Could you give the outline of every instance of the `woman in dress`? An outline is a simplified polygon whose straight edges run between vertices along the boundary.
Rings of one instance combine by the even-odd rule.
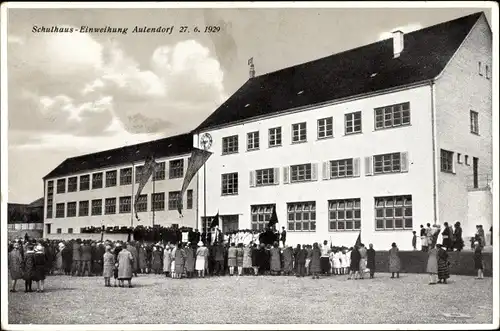
[[[237,250],[236,260],[238,272],[238,275],[241,276],[243,272],[243,263],[244,255],[243,244],[244,243],[240,242],[236,245],[238,245]]]
[[[330,262],[329,255],[330,249],[327,240],[324,240],[323,244],[320,249],[321,249],[321,259],[320,257],[321,274],[323,274],[328,275],[331,265],[330,267]]]
[[[450,275],[449,271],[449,267],[450,263],[449,264],[448,257],[449,257],[447,251],[442,247],[444,246],[439,244],[437,245],[438,249],[438,283],[441,283],[446,284],[448,279]]]
[[[107,287],[111,287],[111,285],[110,280],[113,275],[114,268],[115,264],[115,257],[111,252],[111,246],[107,245],[105,249],[105,252],[103,256],[103,275],[105,282],[105,286]]]
[[[143,242],[139,247],[138,252],[138,265],[140,272],[144,274],[147,273],[148,273],[147,260],[147,251],[145,246]]]
[[[60,275],[64,274],[63,263],[62,252],[64,245],[61,241],[58,245],[58,247],[55,260],[55,269],[57,274]]]
[[[358,250],[358,247],[359,246],[355,245],[350,252],[350,256],[349,275],[348,280],[352,279],[352,277],[355,281],[358,277],[359,273],[359,266],[361,258],[361,256]]]
[[[254,243],[251,248],[251,252],[252,266],[255,277],[256,276],[258,275],[259,265],[259,258],[258,260],[259,249],[256,243]]]
[[[274,244],[270,251],[270,270],[272,275],[279,275],[281,271],[281,251],[280,251],[278,242],[274,242]]]
[[[155,274],[156,275],[160,274],[162,269],[162,258],[163,258],[162,254],[158,245],[156,245],[153,247],[152,258],[152,269]]]
[[[185,248],[186,258],[185,268],[188,279],[189,278],[193,277],[195,265],[195,257],[196,259],[195,253],[196,253],[194,249],[192,248],[190,243],[188,243]]]
[[[247,244],[249,245],[244,246],[243,251],[243,268],[244,274],[249,274],[249,271],[252,267],[252,251],[251,244]]]
[[[32,292],[32,282],[35,278],[35,253],[33,249],[34,249],[32,244],[28,244],[24,253],[24,272],[25,288],[25,292]]]
[[[464,242],[462,236],[462,230],[460,222],[456,222],[455,225],[454,236],[454,240],[453,245],[455,250],[460,251],[462,250],[464,246]]]
[[[237,254],[237,250],[234,242],[231,242],[230,246],[228,250],[228,256],[227,261],[229,269],[230,276],[232,276],[234,273],[234,269],[237,265],[237,260],[236,262]]]
[[[484,278],[483,269],[483,265],[482,248],[479,243],[479,242],[475,241],[474,244],[475,249],[474,250],[474,262],[475,268],[477,271],[477,275],[478,275],[476,279],[482,279]]]
[[[16,287],[18,279],[23,279],[23,259],[19,248],[19,244],[16,242],[13,246],[13,250],[9,252],[8,257],[8,264],[11,277],[12,281],[12,287],[11,292],[16,292]]]
[[[172,252],[171,248],[169,244],[167,244],[163,252],[163,271],[166,277],[169,277],[171,272],[172,257],[171,252]]]
[[[339,275],[341,274],[342,264],[342,255],[343,255],[339,248],[336,248],[333,252],[332,264],[332,268],[334,272],[335,275]]]
[[[433,245],[429,248],[428,254],[428,258],[426,271],[429,273],[430,280],[429,285],[433,285],[436,284],[437,280],[436,281],[436,276],[438,272],[438,252],[437,248]]]
[[[40,243],[35,247],[34,260],[34,276],[33,280],[35,280],[37,284],[37,292],[44,292],[44,281],[46,277],[47,268],[46,267],[46,255],[43,247]]]
[[[392,275],[391,274],[391,278],[394,278],[395,273],[399,279],[400,268],[401,270],[401,265],[399,255],[399,250],[396,244],[397,243],[392,243],[392,247],[389,251],[389,271]]]
[[[63,243],[63,246],[61,250],[61,253],[63,265],[64,274],[66,275],[70,275],[71,273],[72,259],[72,251],[70,248],[68,243]]]
[[[311,251],[310,270],[313,279],[319,279],[319,275],[321,272],[321,257],[322,253],[318,243],[314,243]]]
[[[198,278],[199,277],[205,278],[205,270],[207,269],[208,261],[208,251],[209,253],[207,246],[206,248],[201,240],[198,244],[198,247],[196,253],[196,257],[195,268],[198,274]]]
[[[292,275],[293,269],[293,265],[294,257],[293,250],[291,246],[285,245],[285,247],[283,251],[283,269],[284,275],[288,276]]]
[[[124,287],[124,281],[127,280],[129,289],[132,287],[131,280],[133,275],[134,259],[132,253],[127,249],[128,245],[127,243],[123,243],[123,248],[118,255],[118,260],[117,258],[118,266],[118,279],[120,283],[120,287]]]
[[[179,242],[179,243],[176,250],[175,251],[175,278],[179,279],[182,278],[183,273],[184,273],[186,258],[186,254],[181,242]]]
[[[114,287],[118,286],[117,285],[118,275],[118,256],[119,254],[122,249],[121,243],[117,242],[115,245],[114,251],[113,252],[115,260],[115,264],[113,269],[114,283]]]
[[[344,275],[349,274],[350,258],[350,251],[349,251],[344,247],[342,248],[341,263],[341,274]]]

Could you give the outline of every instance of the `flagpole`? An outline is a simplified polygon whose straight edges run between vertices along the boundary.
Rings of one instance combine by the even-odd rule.
[[[134,192],[135,174],[135,166],[133,161],[132,164],[132,170],[131,177],[132,183],[131,190],[132,188],[131,197],[131,227],[133,227],[133,221],[134,201]]]
[[[153,192],[152,196],[154,196],[155,192],[155,179],[156,167],[153,167],[153,178],[152,176],[153,184],[152,182],[153,188]],[[155,220],[155,209],[153,205],[152,212],[152,225],[154,228]]]
[[[206,162],[203,166],[204,170],[203,180],[204,180],[204,199],[204,221],[202,221],[206,223],[206,190]],[[202,226],[203,228],[203,223]]]

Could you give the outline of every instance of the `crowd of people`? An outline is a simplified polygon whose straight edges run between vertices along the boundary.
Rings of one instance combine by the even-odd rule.
[[[223,234],[216,226],[202,236],[197,230],[175,236],[175,241],[160,241],[151,243],[142,240],[116,241],[104,240],[100,241],[84,240],[57,241],[51,240],[18,239],[9,245],[9,266],[12,282],[12,292],[16,291],[17,280],[25,279],[25,292],[32,292],[32,281],[37,282],[37,291],[43,292],[45,275],[99,276],[104,278],[104,285],[109,287],[113,277],[115,286],[124,287],[126,282],[132,288],[132,278],[142,274],[155,274],[176,279],[212,276],[235,275],[294,275],[298,277],[312,276],[313,280],[326,275],[347,275],[348,279],[364,279],[365,273],[369,270],[369,277],[373,279],[376,269],[376,253],[371,243],[367,249],[363,243],[358,242],[352,247],[338,247],[325,240],[322,244],[298,245],[294,248],[286,244],[286,230],[278,234],[270,228],[258,234],[254,231],[246,230]],[[427,271],[430,275],[430,284],[445,283],[449,277],[448,243],[443,235],[443,244],[437,244],[437,238],[441,229],[435,226],[431,236],[426,236],[428,258]],[[392,278],[399,278],[401,266],[398,246],[394,242],[389,252],[389,270]],[[482,253],[481,241],[475,241],[474,261],[478,274],[478,278],[483,278]]]

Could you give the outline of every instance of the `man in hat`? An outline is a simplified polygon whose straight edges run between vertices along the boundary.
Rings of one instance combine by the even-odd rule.
[[[72,257],[72,267],[71,274],[74,276],[79,276],[81,271],[81,240],[77,239],[73,244],[72,248],[73,252]]]

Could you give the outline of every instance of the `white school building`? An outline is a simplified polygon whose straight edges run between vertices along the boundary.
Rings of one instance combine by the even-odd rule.
[[[279,221],[278,228],[286,227],[288,243],[295,245],[332,240],[334,245],[353,245],[361,230],[363,244],[373,243],[376,249],[388,249],[393,241],[402,249],[411,249],[412,231],[419,233],[420,225],[461,222],[465,240],[474,234],[476,224],[482,224],[487,234],[492,224],[492,50],[492,32],[483,12],[471,15],[406,34],[396,30],[392,38],[257,77],[252,64],[248,81],[198,127],[193,132],[193,147],[206,148],[213,153],[206,164],[206,179],[202,170],[197,177],[198,192],[199,228],[207,228],[203,216],[220,215],[223,231],[238,229],[264,229],[275,207]]]

